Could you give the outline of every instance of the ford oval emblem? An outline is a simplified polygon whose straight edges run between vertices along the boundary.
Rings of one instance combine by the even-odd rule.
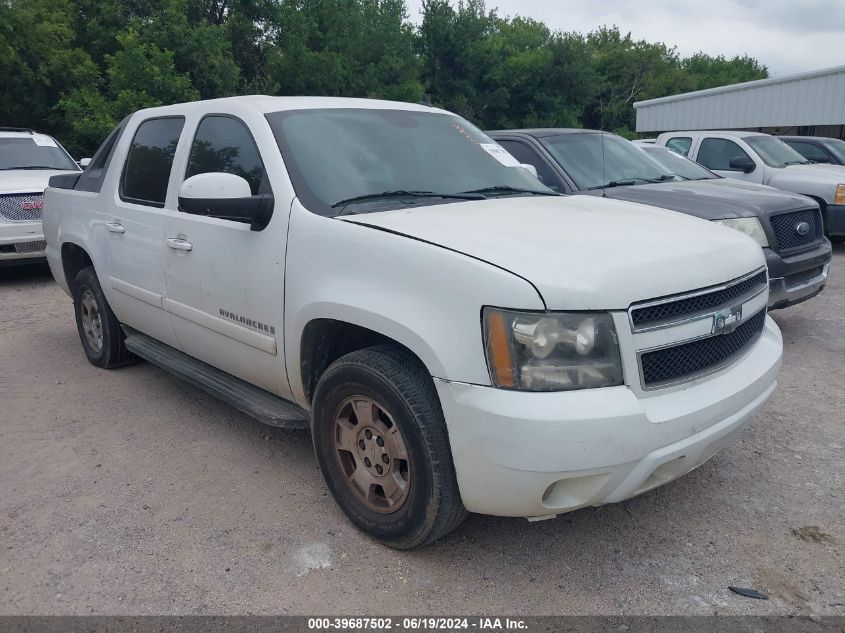
[[[796,225],[795,230],[798,235],[802,236],[806,236],[810,231],[810,224],[807,222],[801,222]]]

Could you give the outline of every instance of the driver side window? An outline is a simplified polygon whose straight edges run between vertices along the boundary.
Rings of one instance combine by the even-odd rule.
[[[740,171],[731,167],[730,163],[732,159],[740,157],[748,160],[752,160],[750,156],[738,145],[734,142],[728,139],[718,138],[704,138],[701,143],[697,158],[697,162],[712,170],[735,171]]]
[[[265,169],[257,147],[247,127],[239,120],[229,116],[211,115],[203,118],[198,127],[191,149],[185,179],[198,174],[213,172],[229,173],[243,177],[249,183],[252,195],[256,195],[270,192]]]

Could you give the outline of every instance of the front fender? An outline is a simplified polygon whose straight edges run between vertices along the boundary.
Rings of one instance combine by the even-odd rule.
[[[286,364],[293,394],[301,403],[306,401],[300,367],[302,334],[308,323],[315,319],[331,319],[367,328],[399,342],[418,356],[432,376],[448,380],[486,385],[490,384],[483,348],[480,311],[485,304],[532,310],[544,310],[542,299],[529,283],[513,274],[484,262],[435,245],[370,227],[316,215],[308,211],[295,201],[292,208],[285,276],[285,336]]]

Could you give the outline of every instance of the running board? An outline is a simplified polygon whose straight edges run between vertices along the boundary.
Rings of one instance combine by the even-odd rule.
[[[126,334],[125,345],[128,350],[145,360],[188,382],[250,416],[270,426],[289,429],[309,429],[309,414],[302,408],[267,391],[241,380],[139,332],[123,325]]]

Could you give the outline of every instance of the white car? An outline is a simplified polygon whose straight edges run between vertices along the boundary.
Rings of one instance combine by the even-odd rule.
[[[110,369],[144,357],[269,424],[310,429],[322,474],[334,498],[356,526],[386,544],[403,549],[428,543],[454,529],[469,511],[535,519],[632,497],[681,476],[733,441],[774,391],[782,352],[781,332],[767,314],[768,290],[765,260],[758,244],[740,232],[677,213],[598,197],[562,197],[543,186],[500,146],[463,118],[432,107],[374,100],[248,96],[139,110],[110,135],[82,177],[55,177],[46,193],[44,221],[48,261],[58,283],[72,297],[82,346],[91,364]]]
[[[54,138],[27,129],[0,127],[0,266],[31,263],[44,258],[45,243],[41,226],[42,196],[50,177],[57,174],[78,173],[80,168]]]
[[[819,203],[824,219],[824,229],[831,241],[837,243],[845,241],[845,166],[836,165],[814,164],[779,139],[770,135],[756,132],[728,131],[680,131],[660,134],[656,142],[686,156],[722,176],[773,187],[811,197]],[[798,246],[816,240],[817,236],[805,228],[806,222],[799,222],[785,229],[784,239],[788,239]]]

